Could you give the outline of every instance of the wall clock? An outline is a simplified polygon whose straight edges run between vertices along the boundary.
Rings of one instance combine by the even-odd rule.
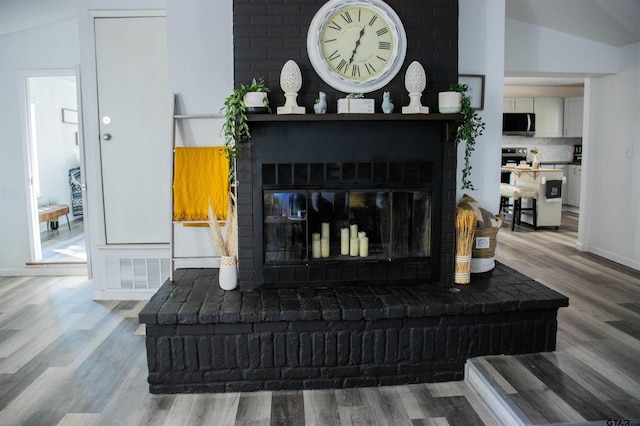
[[[394,78],[401,68],[405,58],[407,41],[405,31],[401,20],[392,8],[381,0],[329,0],[315,15],[310,25],[307,36],[307,48],[310,61],[314,69],[323,81],[337,90],[347,93],[367,93],[382,88]]]

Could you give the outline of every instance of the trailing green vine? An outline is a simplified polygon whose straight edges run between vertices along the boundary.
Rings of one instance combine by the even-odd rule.
[[[229,162],[229,181],[234,183],[235,177],[234,163],[238,156],[238,143],[251,138],[250,130],[247,121],[247,112],[244,98],[247,93],[254,92],[270,92],[269,88],[265,86],[263,79],[253,79],[251,84],[245,85],[244,84],[237,88],[225,99],[222,111],[225,115],[225,119],[222,129],[225,139],[224,152]],[[265,97],[265,105],[270,113],[271,109],[268,103],[268,99]]]
[[[463,114],[463,122],[457,129],[455,140],[456,148],[462,141],[466,141],[465,145],[464,166],[462,172],[462,189],[475,190],[470,178],[472,167],[470,163],[472,153],[475,148],[476,138],[482,135],[485,128],[485,124],[479,115],[471,106],[471,99],[468,95],[469,88],[467,84],[451,84],[450,90],[462,93],[461,106],[462,106],[460,114]]]

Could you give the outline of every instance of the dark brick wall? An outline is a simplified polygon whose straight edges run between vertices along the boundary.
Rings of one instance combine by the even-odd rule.
[[[235,82],[236,86],[250,82],[254,78],[263,78],[272,92],[269,96],[272,106],[284,105],[284,97],[279,83],[282,66],[290,59],[296,61],[302,71],[303,85],[298,97],[298,104],[307,107],[307,112],[311,113],[318,91],[327,92],[328,112],[335,112],[336,100],[344,95],[325,84],[317,75],[311,66],[306,50],[306,37],[309,25],[314,15],[327,0],[234,0],[234,32]],[[457,81],[458,67],[458,2],[454,0],[385,0],[399,16],[403,22],[407,36],[407,53],[403,67],[388,86],[367,96],[381,101],[383,91],[389,91],[396,105],[408,105],[409,99],[404,84],[404,75],[409,64],[415,60],[422,64],[427,74],[428,84],[422,100],[423,105],[429,106],[434,112],[437,108],[437,92],[448,89],[450,84]]]
[[[334,288],[266,289],[250,292],[224,291],[217,285],[218,269],[177,270],[174,281],[167,281],[152,298],[139,315],[140,322],[146,324],[146,343],[150,390],[156,393],[256,391],[261,390],[337,388],[461,380],[466,359],[480,355],[529,353],[554,350],[556,345],[557,308],[568,305],[568,298],[498,263],[493,273],[474,277],[472,285],[459,287],[457,294],[439,286],[338,287]]]

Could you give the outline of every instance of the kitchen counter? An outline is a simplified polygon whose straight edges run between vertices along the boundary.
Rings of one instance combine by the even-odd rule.
[[[537,193],[537,227],[553,226],[557,229],[561,223],[562,200],[561,195],[564,185],[563,169],[540,168],[536,169],[529,167],[501,167],[501,171],[506,172],[510,172],[513,174],[512,181],[514,185],[534,189]],[[522,221],[533,225],[533,218],[530,211],[523,211],[522,216]],[[559,182],[560,187],[560,191],[553,194],[548,193],[549,185],[558,185]],[[522,207],[527,208],[531,207],[532,201],[529,199],[522,199]]]

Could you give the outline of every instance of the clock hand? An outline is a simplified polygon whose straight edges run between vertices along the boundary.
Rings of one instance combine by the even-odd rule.
[[[361,42],[361,40],[364,34],[365,29],[364,25],[359,34],[359,37],[356,43],[355,47],[349,60],[349,65],[353,62],[357,49]]]

